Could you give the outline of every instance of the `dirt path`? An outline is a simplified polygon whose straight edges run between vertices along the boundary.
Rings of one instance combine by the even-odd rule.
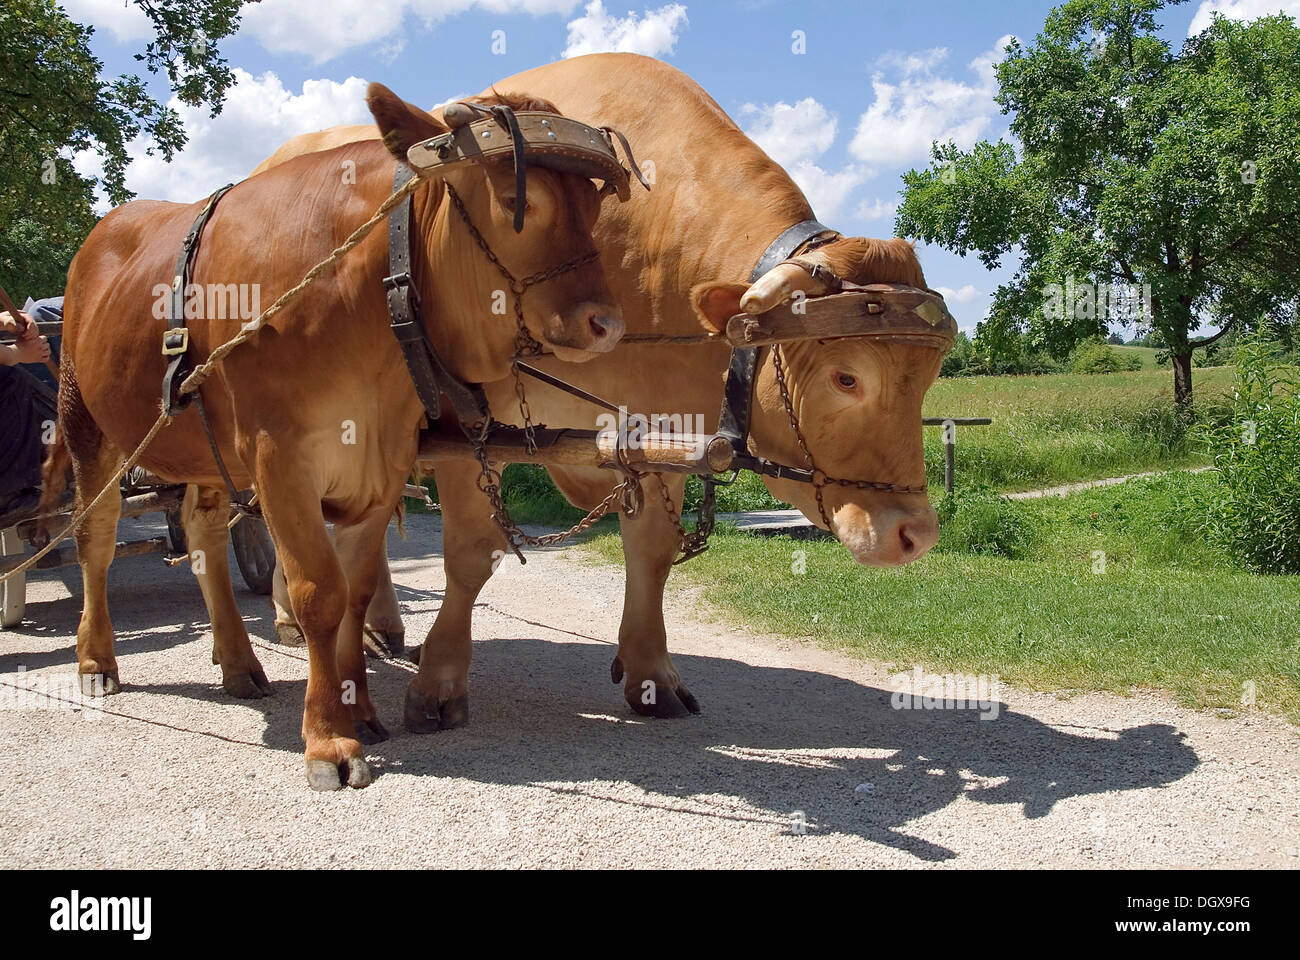
[[[1160,475],[1173,472],[1200,473],[1214,468],[1208,466],[1191,468],[1180,468],[1173,470],[1150,471],[1115,477],[1073,483],[1044,488],[1016,492],[1005,494],[1008,499],[1031,499],[1052,496],[1064,496],[1084,490],[1121,484],[1129,480]]]
[[[705,712],[684,721],[641,721],[628,712],[608,673],[621,603],[621,569],[583,564],[557,550],[531,553],[526,568],[507,560],[484,592],[477,614],[469,727],[428,736],[400,735],[370,750],[378,779],[366,790],[314,795],[302,776],[299,730],[306,666],[303,652],[276,647],[267,600],[241,591],[240,600],[277,696],[256,702],[232,701],[219,688],[198,589],[186,571],[146,557],[115,564],[111,582],[124,692],[109,702],[109,714],[2,710],[7,768],[0,804],[0,866],[870,866],[1300,866],[1300,736],[1281,720],[1255,715],[1231,719],[1181,709],[1159,695],[1059,697],[1001,689],[999,718],[982,722],[972,710],[892,710],[889,680],[880,668],[789,639],[766,637],[691,617],[689,598],[677,597],[668,623],[675,661]],[[79,587],[75,569],[34,575],[24,627],[0,633],[0,682],[31,684],[35,673],[67,676],[72,669]],[[391,537],[394,573],[411,640],[423,636],[439,606],[443,581],[436,518],[413,516],[406,543]],[[383,720],[396,727],[411,665],[379,663],[371,680]]]

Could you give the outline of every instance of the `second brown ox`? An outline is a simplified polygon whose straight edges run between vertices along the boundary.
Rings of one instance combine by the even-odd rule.
[[[594,233],[627,320],[629,341],[641,335],[691,336],[703,323],[716,329],[734,312],[760,313],[796,295],[827,292],[804,265],[780,264],[751,286],[744,281],[771,241],[814,214],[790,176],[760,150],[692,79],[660,61],[628,54],[604,54],[559,61],[504,80],[496,86],[542,90],[562,108],[625,131],[657,174],[653,191],[639,202],[607,208]],[[939,371],[941,352],[933,347],[844,339],[784,347],[792,404],[818,467],[833,476],[917,485],[924,484],[920,404]],[[474,484],[477,466],[448,461],[435,469],[444,518],[445,599],[421,653],[420,671],[408,691],[405,720],[409,729],[426,731],[466,721],[473,603],[505,544]],[[673,717],[699,709],[669,656],[663,613],[664,586],[679,542],[653,479],[645,484],[646,507],[636,519],[621,518],[627,580],[618,651],[611,673],[634,712]],[[724,345],[648,345],[625,341],[616,351],[580,368],[542,367],[635,413],[701,415],[707,431],[716,427],[728,354]],[[926,495],[827,487],[824,500],[832,531],[860,563],[897,566],[921,558],[937,540],[937,519]],[[910,243],[845,236],[800,258],[856,283],[894,282],[923,287],[926,281]],[[764,350],[756,378],[751,449],[760,456],[795,466],[806,465],[780,395],[770,350]],[[554,427],[593,428],[598,409],[549,387],[529,387],[533,418]],[[588,508],[605,496],[614,481],[610,471],[550,467],[552,477],[572,503]],[[338,127],[292,139],[258,169],[265,169],[307,152],[375,135],[373,126]],[[811,485],[764,478],[771,492],[823,526]],[[507,379],[487,387],[493,410],[509,421],[513,384]],[[666,477],[675,504],[682,502],[683,478]],[[346,533],[337,544],[346,567],[353,550]]]

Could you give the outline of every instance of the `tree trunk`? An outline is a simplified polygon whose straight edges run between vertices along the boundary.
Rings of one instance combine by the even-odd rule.
[[[1188,346],[1184,346],[1181,352],[1170,351],[1170,358],[1174,373],[1174,396],[1176,408],[1183,420],[1191,422],[1193,410],[1192,406],[1193,394],[1191,373],[1192,369],[1192,349]]]

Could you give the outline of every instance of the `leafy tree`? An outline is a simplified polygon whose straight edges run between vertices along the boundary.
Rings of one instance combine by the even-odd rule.
[[[1098,338],[1084,341],[1077,345],[1070,355],[1070,370],[1075,373],[1109,373],[1142,369],[1142,362],[1139,356],[1121,353],[1115,350],[1111,344]]]
[[[186,142],[178,113],[150,97],[144,80],[134,74],[108,78],[88,46],[94,29],[74,23],[53,0],[6,0],[0,11],[0,154],[7,160],[0,168],[0,282],[16,296],[62,290],[69,261],[96,220],[92,208],[96,187],[116,206],[133,196],[124,184],[129,142],[143,136],[148,152],[158,151],[169,161]],[[237,31],[242,0],[131,0],[151,19],[155,38],[137,58],[151,74],[164,74],[178,101],[218,112],[234,77],[214,44]],[[73,169],[71,157],[82,151],[95,151],[104,169],[99,177],[83,177]]]
[[[941,376],[953,376],[965,374],[972,361],[974,349],[970,337],[963,331],[959,331],[954,340],[953,348],[943,360],[940,373]]]
[[[1175,55],[1155,20],[1166,0],[1068,0],[1049,14],[1042,32],[1031,45],[1012,40],[998,69],[998,102],[1010,120],[1011,141],[980,142],[964,152],[951,143],[933,145],[931,167],[908,172],[895,230],[964,254],[974,252],[991,269],[1014,251],[1022,258],[1013,280],[1000,286],[976,340],[1001,341],[1024,329],[1034,343],[1061,357],[1082,339],[1105,334],[1110,312],[1098,308],[1099,293],[1121,283],[1141,294],[1138,321],[1167,346],[1173,359],[1175,398],[1186,416],[1191,414],[1191,351],[1212,342],[1235,326],[1256,327],[1262,318],[1294,324],[1300,279],[1300,43],[1300,32],[1291,18],[1279,15],[1243,24],[1218,17]],[[1192,335],[1204,319],[1216,322],[1220,332],[1197,341]]]

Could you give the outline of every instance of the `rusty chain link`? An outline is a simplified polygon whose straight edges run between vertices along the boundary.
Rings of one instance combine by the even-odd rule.
[[[515,353],[511,361],[511,368],[529,455],[536,454],[535,427],[519,371],[519,360],[542,355],[543,347],[528,330],[524,316],[522,297],[528,288],[577,269],[598,259],[600,253],[594,248],[565,262],[519,280],[504,265],[472,222],[459,195],[450,184],[445,184],[448,195],[472,237],[485,256],[507,282],[513,297],[513,305],[516,324]]]

